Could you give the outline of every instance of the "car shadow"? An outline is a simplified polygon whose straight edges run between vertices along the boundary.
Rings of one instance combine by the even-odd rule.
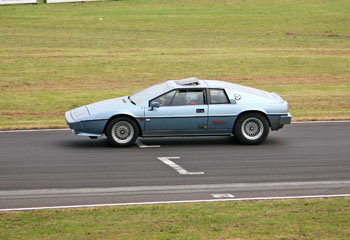
[[[111,148],[111,146],[108,141],[108,140],[104,138],[98,139],[90,139],[87,138],[83,139],[71,139],[63,141],[60,142],[60,146],[64,147],[65,148]]]
[[[228,137],[169,137],[147,138],[139,138],[137,141],[146,146],[159,145],[162,147],[193,147],[214,146],[218,147],[223,146],[238,146],[251,147],[249,146],[240,144],[234,137]],[[113,149],[106,138],[101,138],[93,140],[89,139],[71,139],[59,142],[60,147],[77,149],[81,148],[98,149],[104,148]],[[270,137],[264,142],[258,146],[279,146],[284,145],[284,141],[277,137]],[[137,144],[136,144],[128,148],[118,148],[121,149],[139,148]]]
[[[240,146],[249,146],[245,145],[239,143],[234,137],[218,137],[175,137],[153,138],[140,138],[141,142],[146,145],[159,145],[163,147],[168,146],[194,147],[199,146],[235,146],[233,145]],[[270,137],[264,141],[260,146],[267,145],[276,145],[276,146],[285,144],[277,137]]]
[[[231,138],[233,137],[162,137],[160,138],[141,138],[139,139],[143,144],[148,145],[172,146],[186,146],[190,147],[199,146],[222,145],[229,145],[236,144],[236,142]]]

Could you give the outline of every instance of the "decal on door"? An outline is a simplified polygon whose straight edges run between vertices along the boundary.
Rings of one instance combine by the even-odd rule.
[[[213,120],[212,123],[213,124],[217,125],[218,124],[222,124],[225,122],[221,120]]]

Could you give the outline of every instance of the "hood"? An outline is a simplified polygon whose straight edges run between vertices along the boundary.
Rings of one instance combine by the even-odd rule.
[[[98,115],[115,110],[116,109],[122,109],[131,105],[130,101],[125,97],[118,97],[120,98],[116,98],[102,101],[94,103],[87,105],[86,106],[91,116],[95,116]]]

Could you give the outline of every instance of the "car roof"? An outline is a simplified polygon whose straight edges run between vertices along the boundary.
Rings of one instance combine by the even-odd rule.
[[[216,80],[201,80],[195,77],[190,77],[192,78],[187,78],[179,80],[171,80],[167,81],[167,85],[168,84],[170,88],[225,88],[225,82]]]

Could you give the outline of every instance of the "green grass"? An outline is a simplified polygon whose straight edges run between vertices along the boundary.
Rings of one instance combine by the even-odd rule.
[[[348,0],[251,0],[247,1],[231,0],[127,0],[95,3],[48,4],[9,6],[0,6],[0,129],[65,126],[63,112],[72,108],[99,100],[126,95],[163,80],[195,76],[205,79],[220,79],[276,92],[290,102],[290,110],[296,119],[350,119],[350,6]]]
[[[142,240],[147,239],[256,239],[350,239],[350,198],[344,198],[332,199],[294,200],[272,201],[231,202],[191,204],[153,205],[143,206],[96,208],[92,209],[58,210],[46,210],[26,212],[0,213],[0,239],[7,239],[138,239]]]

